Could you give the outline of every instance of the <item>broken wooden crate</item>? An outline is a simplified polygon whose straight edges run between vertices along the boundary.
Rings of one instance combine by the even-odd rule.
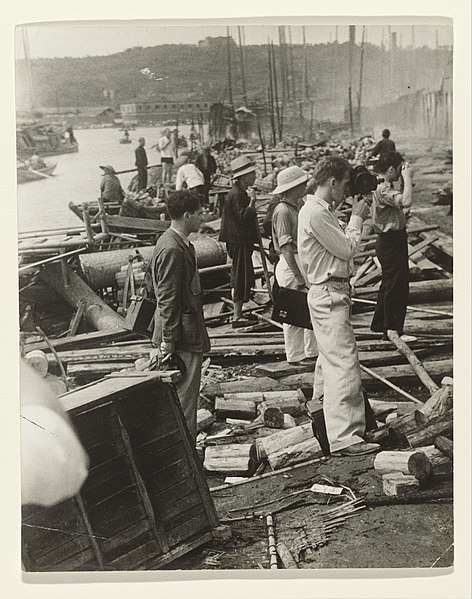
[[[132,375],[112,376],[63,395],[59,400],[71,417],[82,443],[90,458],[89,475],[79,495],[51,507],[25,506],[22,515],[22,541],[23,565],[29,571],[154,570],[213,538],[211,530],[219,521],[198,459],[186,426],[174,386],[162,380],[159,374],[136,373]]]

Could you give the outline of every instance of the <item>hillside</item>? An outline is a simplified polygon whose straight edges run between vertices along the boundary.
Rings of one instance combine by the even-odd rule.
[[[165,95],[197,93],[210,101],[228,100],[226,43],[219,48],[180,44],[142,48],[136,47],[114,55],[76,58],[35,59],[31,61],[32,76],[36,108],[108,105],[115,107],[151,92],[159,92]],[[422,88],[439,89],[444,76],[452,71],[451,51],[445,49],[433,50],[429,48],[397,49],[393,53],[366,43],[364,54],[363,105],[375,105]],[[349,43],[307,45],[308,99],[343,109],[346,103],[349,80]],[[269,82],[267,46],[246,46],[245,52],[247,88],[249,98],[266,99]],[[19,60],[16,64],[18,109],[29,108],[28,78],[25,60]],[[292,50],[296,95],[301,98],[303,85],[304,47],[296,44]],[[240,101],[242,93],[240,51],[235,45],[231,52],[233,91],[236,100]],[[351,77],[354,103],[359,84],[360,46],[356,46]],[[162,81],[149,80],[140,71],[146,67],[161,77]],[[280,87],[280,48],[276,46],[279,83]],[[392,90],[388,83],[391,74]]]

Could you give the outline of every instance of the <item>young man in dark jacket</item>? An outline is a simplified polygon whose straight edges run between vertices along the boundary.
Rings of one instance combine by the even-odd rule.
[[[137,167],[138,177],[138,191],[146,188],[148,176],[147,171],[148,161],[146,152],[144,148],[145,144],[145,138],[141,137],[138,139],[139,144],[135,150],[135,166]]]
[[[199,196],[191,191],[183,190],[171,194],[166,201],[167,210],[171,218],[171,226],[158,240],[154,252],[151,269],[155,296],[157,300],[152,341],[158,348],[162,364],[174,358],[181,373],[181,378],[175,385],[190,434],[194,440],[197,434],[196,425],[197,404],[201,379],[201,370],[204,353],[210,350],[210,344],[203,317],[201,288],[194,247],[188,238],[189,234],[199,230],[202,220],[202,209]]]

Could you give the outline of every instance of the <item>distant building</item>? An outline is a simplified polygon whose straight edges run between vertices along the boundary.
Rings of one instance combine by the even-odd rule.
[[[227,47],[228,39],[226,36],[220,36],[218,37],[206,37],[205,39],[198,42],[198,47],[218,48]],[[231,36],[229,39],[230,46],[237,48],[236,43]]]
[[[166,120],[176,120],[180,121],[192,119],[197,120],[201,118],[206,122],[208,119],[208,113],[212,102],[206,99],[191,97],[170,96],[166,97],[143,98],[121,104],[121,114],[124,122],[136,122],[140,123],[153,122],[162,122]]]

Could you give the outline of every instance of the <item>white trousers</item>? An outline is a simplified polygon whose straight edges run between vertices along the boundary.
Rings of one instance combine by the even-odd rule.
[[[308,329],[302,328],[287,324],[283,324],[283,328],[286,357],[288,362],[297,362],[307,358],[311,358],[316,356],[318,352],[314,332]],[[280,259],[276,267],[275,274],[279,286],[291,289],[297,289],[297,285],[293,271],[290,269],[284,257],[280,255]],[[295,259],[300,269],[300,261],[297,253]]]
[[[365,434],[365,411],[357,349],[354,333],[350,320],[350,307],[351,303],[348,283],[327,282],[323,285],[311,285],[308,295],[308,304],[318,346],[319,356],[317,362],[321,366],[324,391],[323,408],[328,438],[331,451],[337,451],[362,441]],[[316,383],[318,388],[320,383],[318,379]]]

